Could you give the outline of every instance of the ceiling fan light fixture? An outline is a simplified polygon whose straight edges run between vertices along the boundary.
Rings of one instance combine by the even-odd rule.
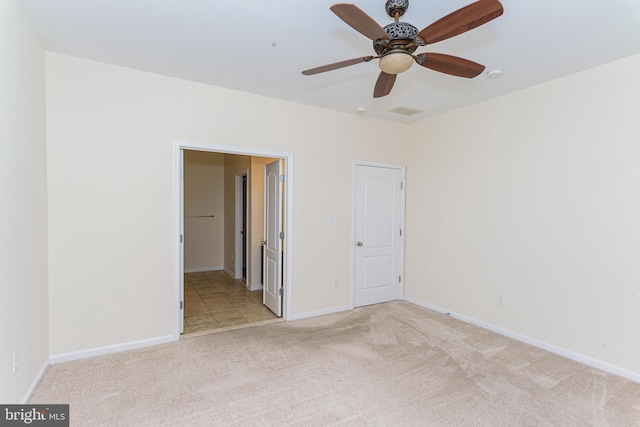
[[[379,64],[379,68],[384,72],[388,74],[398,74],[408,70],[412,66],[414,59],[411,55],[403,51],[391,51],[380,58]]]
[[[443,17],[419,31],[415,26],[399,20],[408,7],[409,0],[386,0],[385,8],[390,17],[394,18],[394,22],[382,27],[371,17],[353,3],[336,3],[329,8],[334,14],[352,28],[372,41],[376,56],[368,56],[346,60],[302,71],[302,75],[312,75],[378,59],[381,71],[374,87],[373,98],[380,98],[389,94],[394,85],[397,74],[407,71],[415,61],[422,67],[457,77],[473,78],[485,71],[485,66],[466,59],[450,55],[434,53],[423,53],[413,56],[418,47],[445,40],[466,32],[484,24],[502,15],[504,10],[500,0],[478,0]],[[494,77],[500,74],[493,70],[489,75]]]

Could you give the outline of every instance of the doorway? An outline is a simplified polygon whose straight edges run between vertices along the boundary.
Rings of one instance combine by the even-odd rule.
[[[282,306],[282,315],[284,319],[291,316],[291,255],[290,251],[292,239],[292,198],[293,166],[291,153],[266,150],[262,150],[202,143],[189,141],[174,141],[175,160],[174,169],[174,192],[175,196],[174,211],[174,224],[176,237],[174,263],[174,336],[177,340],[184,327],[184,202],[183,197],[184,173],[184,150],[204,151],[209,152],[242,156],[277,159],[282,159],[284,174],[287,178],[283,183],[284,195],[282,204],[283,226],[287,231],[283,236],[283,244],[282,259],[283,263],[282,274],[283,291]],[[247,221],[244,227],[247,249],[244,253],[245,262],[245,277],[251,277],[251,268],[255,263],[256,257],[251,255],[251,238],[245,231],[251,228],[249,224],[255,212],[251,213],[251,204],[248,200],[245,205],[247,209]],[[247,174],[247,184],[246,195],[250,194],[250,174]]]
[[[248,246],[247,236],[248,230],[248,174],[248,170],[243,173],[235,176],[235,191],[236,195],[235,206],[235,262],[235,278],[240,280],[247,285],[247,278]]]

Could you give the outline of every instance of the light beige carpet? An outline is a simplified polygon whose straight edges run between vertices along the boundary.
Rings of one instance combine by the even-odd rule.
[[[69,403],[71,426],[157,426],[168,425],[199,426],[590,426],[640,426],[640,384],[593,369],[544,351],[405,302],[393,302],[305,320],[275,323],[183,339],[178,342],[144,349],[53,365],[43,378],[30,403]]]

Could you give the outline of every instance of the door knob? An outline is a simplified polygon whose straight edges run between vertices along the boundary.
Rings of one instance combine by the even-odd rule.
[[[262,240],[264,241],[261,241],[261,245],[266,246],[267,245],[267,241],[266,240]]]
[[[363,243],[359,241],[357,242],[357,246],[363,246]]]

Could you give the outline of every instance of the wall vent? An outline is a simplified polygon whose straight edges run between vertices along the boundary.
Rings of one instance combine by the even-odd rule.
[[[407,107],[401,106],[400,106],[389,110],[389,112],[393,113],[407,116],[411,116],[421,112],[423,111]]]

